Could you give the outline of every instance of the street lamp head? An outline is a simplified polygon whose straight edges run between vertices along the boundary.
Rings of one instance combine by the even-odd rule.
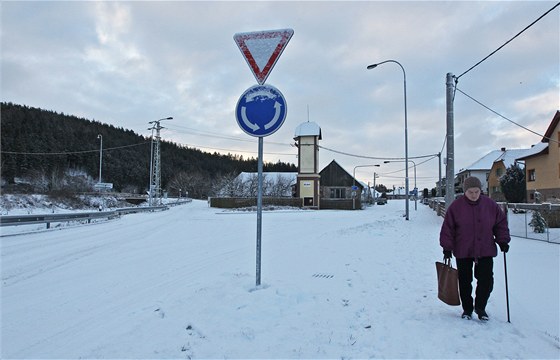
[[[380,64],[374,64],[367,66],[367,68],[368,70],[373,69],[379,65]]]
[[[384,161],[385,164],[392,162],[390,161]]]
[[[169,117],[165,118],[165,120],[170,120],[174,118],[172,117]]]

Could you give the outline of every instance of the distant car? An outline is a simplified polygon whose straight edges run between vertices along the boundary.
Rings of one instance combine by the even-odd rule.
[[[376,199],[376,203],[379,205],[385,205],[387,203],[387,199],[382,197]]]

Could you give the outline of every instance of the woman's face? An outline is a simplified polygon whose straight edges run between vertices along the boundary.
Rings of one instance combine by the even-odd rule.
[[[481,192],[481,190],[477,187],[473,187],[475,188],[469,188],[465,193],[465,194],[470,201],[476,201],[479,199]]]

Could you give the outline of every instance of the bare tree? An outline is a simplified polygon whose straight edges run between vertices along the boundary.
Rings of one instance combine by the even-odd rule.
[[[291,180],[289,176],[278,174],[276,177],[276,181],[273,181],[273,185],[268,195],[275,197],[284,197],[292,195],[291,186]]]

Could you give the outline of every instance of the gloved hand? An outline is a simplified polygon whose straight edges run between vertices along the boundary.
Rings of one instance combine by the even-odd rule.
[[[443,250],[444,258],[444,259],[448,259],[449,257],[449,260],[452,256],[452,251],[450,250]]]
[[[502,252],[507,253],[509,249],[509,244],[505,243],[500,243],[498,244]]]

